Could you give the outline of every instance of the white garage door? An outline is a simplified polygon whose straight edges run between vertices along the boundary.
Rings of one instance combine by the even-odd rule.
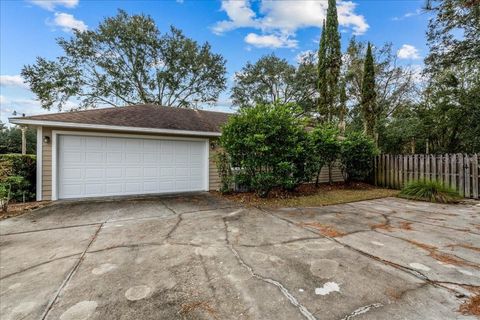
[[[207,190],[207,169],[206,156],[208,144],[204,141],[165,140],[109,137],[85,136],[58,135],[58,199],[156,193],[168,193]]]

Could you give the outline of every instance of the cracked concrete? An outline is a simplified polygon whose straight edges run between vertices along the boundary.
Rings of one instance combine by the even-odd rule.
[[[59,203],[22,216],[0,222],[0,314],[3,319],[314,319],[474,319],[456,311],[465,298],[457,298],[454,293],[461,292],[467,294],[480,285],[478,245],[480,241],[480,213],[478,207],[464,205],[456,206],[436,205],[390,198],[317,208],[287,208],[268,211],[251,208],[242,208],[221,198],[208,194]]]

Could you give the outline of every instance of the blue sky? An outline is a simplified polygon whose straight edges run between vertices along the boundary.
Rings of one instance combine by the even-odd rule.
[[[19,75],[24,64],[32,64],[37,56],[53,59],[62,53],[54,40],[59,37],[69,37],[73,27],[80,29],[94,29],[103,18],[114,15],[119,8],[132,14],[144,13],[152,16],[161,31],[167,31],[170,25],[182,29],[186,35],[200,42],[210,41],[214,52],[222,54],[227,60],[229,85],[234,74],[248,61],[254,62],[262,56],[273,52],[295,64],[298,55],[305,51],[317,49],[321,22],[325,14],[327,1],[297,0],[268,1],[264,0],[251,1],[243,0],[210,1],[206,0],[163,1],[151,0],[98,1],[92,0],[1,0],[0,5],[0,101],[1,122],[6,122],[13,110],[30,115],[44,112]],[[400,63],[407,65],[422,65],[422,60],[428,52],[425,38],[428,16],[420,11],[424,0],[353,0],[349,1],[337,1],[343,50],[345,49],[350,38],[354,35],[360,40],[368,40],[379,46],[386,42],[392,42],[398,53]],[[229,92],[225,91],[221,96],[215,109],[224,111],[229,109]]]

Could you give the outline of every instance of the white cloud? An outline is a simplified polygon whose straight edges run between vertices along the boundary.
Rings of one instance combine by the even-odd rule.
[[[244,39],[246,43],[256,47],[263,48],[293,48],[297,46],[298,41],[288,38],[288,36],[276,35],[271,34],[269,35],[260,35],[253,33],[249,33]]]
[[[61,27],[63,31],[68,32],[72,31],[72,29],[76,29],[80,31],[85,31],[89,28],[88,27],[83,21],[75,19],[73,15],[65,13],[55,13],[55,17],[53,21],[53,25]]]
[[[414,45],[405,44],[398,50],[397,55],[400,59],[419,59],[422,57],[420,57],[418,49],[413,46]]]
[[[0,75],[0,86],[7,86],[24,88],[28,88],[28,85],[25,83],[23,78],[19,75]]]
[[[225,11],[229,19],[217,23],[213,28],[214,33],[219,34],[238,28],[252,28],[260,30],[265,34],[272,34],[278,38],[280,34],[289,41],[296,41],[288,38],[294,37],[297,30],[310,27],[321,27],[326,18],[327,2],[323,1],[299,0],[295,1],[289,0],[281,1],[265,0],[261,0],[258,14],[252,9],[250,1],[246,0],[223,0],[221,10]],[[362,34],[366,32],[369,27],[363,15],[355,14],[356,4],[350,1],[339,1],[337,5],[339,24],[343,27],[352,29],[354,34]]]
[[[422,13],[420,9],[417,9],[413,12],[408,12],[402,16],[399,17],[395,17],[391,19],[394,21],[399,21],[412,17],[420,15]]]
[[[68,8],[73,8],[77,6],[79,2],[79,0],[30,0],[31,3],[43,8],[47,10],[53,11],[57,6],[62,6]]]

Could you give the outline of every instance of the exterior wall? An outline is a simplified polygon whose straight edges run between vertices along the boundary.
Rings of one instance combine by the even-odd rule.
[[[42,156],[42,200],[52,200],[52,155],[52,132],[54,130],[84,132],[112,133],[123,134],[130,134],[134,135],[136,134],[131,132],[111,131],[101,131],[80,129],[62,128],[58,127],[54,128],[50,127],[43,127],[43,131],[42,135],[50,137],[50,142],[48,143],[43,142],[43,136],[42,139],[42,147],[43,151]],[[219,178],[217,172],[215,160],[214,161],[215,150],[212,150],[209,145],[209,190],[217,190],[219,187]],[[152,134],[152,135],[140,133],[140,135],[158,136],[167,137],[181,137],[176,135]],[[207,137],[191,136],[191,138],[209,138]],[[182,138],[189,138],[189,136],[182,136]]]
[[[342,173],[340,168],[337,164],[332,167],[332,178],[333,182],[342,182],[344,181]],[[321,170],[319,178],[319,182],[322,183],[329,183],[328,167],[324,166]],[[314,183],[316,179],[316,176],[313,180]]]
[[[42,131],[43,136],[47,136],[51,138],[49,143],[45,143],[42,136],[42,200],[51,200],[52,192],[52,144],[51,140],[52,136],[52,129],[50,128],[43,127],[43,133]]]
[[[209,159],[209,188],[211,191],[216,190],[214,191],[219,190],[220,186],[220,177],[219,177],[215,158],[219,148],[217,145],[214,149],[210,148]],[[214,142],[216,146],[216,139],[211,139],[210,142]]]

